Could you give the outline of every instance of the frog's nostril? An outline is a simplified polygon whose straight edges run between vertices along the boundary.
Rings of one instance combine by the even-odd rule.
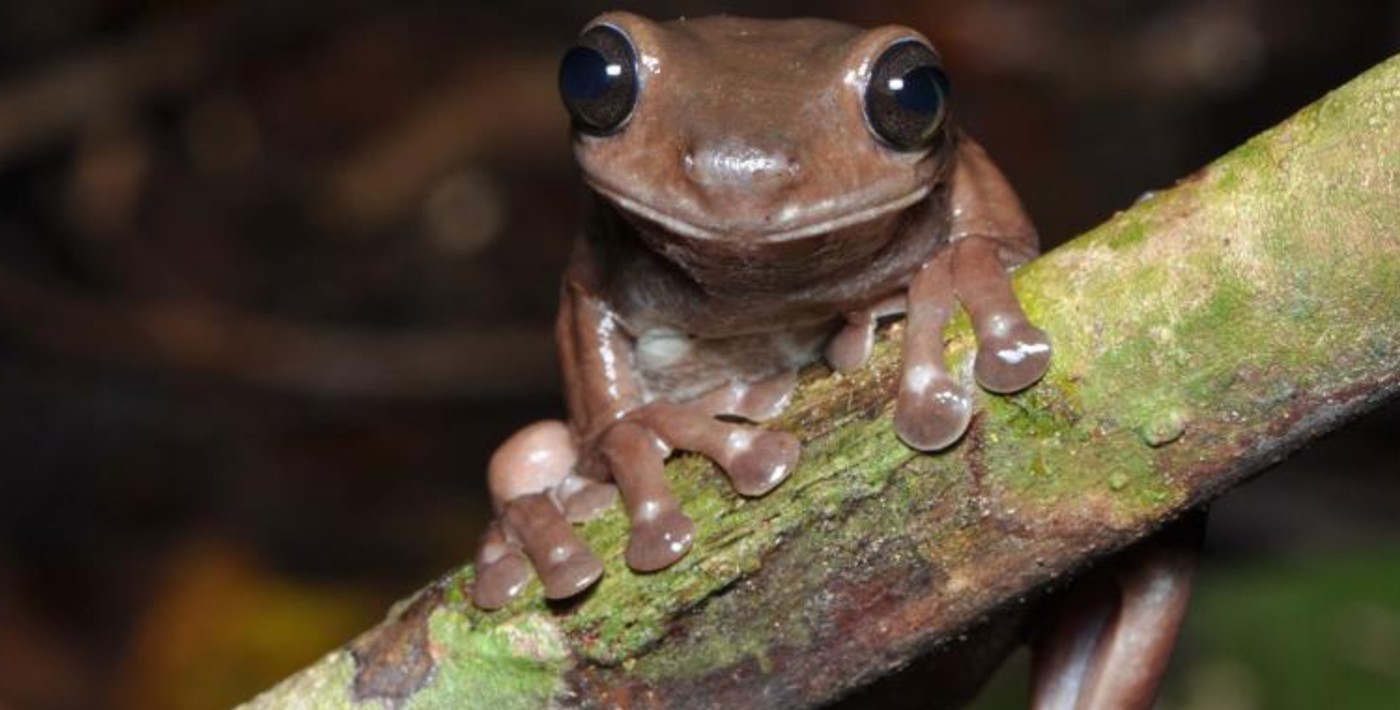
[[[792,182],[799,173],[798,164],[784,150],[767,148],[743,142],[725,142],[719,144],[698,146],[686,153],[683,160],[686,174],[694,182],[709,187],[755,188],[772,186]]]

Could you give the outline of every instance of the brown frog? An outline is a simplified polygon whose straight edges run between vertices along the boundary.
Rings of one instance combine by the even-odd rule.
[[[626,560],[635,571],[655,571],[675,563],[690,547],[694,529],[663,477],[663,462],[674,449],[701,453],[717,462],[742,496],[763,496],[793,471],[800,449],[793,435],[752,425],[780,413],[791,392],[797,368],[823,357],[838,372],[859,368],[870,353],[877,319],[903,313],[907,319],[895,425],[903,441],[926,452],[949,447],[964,433],[971,414],[969,391],[944,365],[942,330],[959,303],[970,313],[979,346],[974,373],[982,387],[1001,394],[1026,388],[1042,376],[1051,355],[1048,337],[1028,321],[1010,287],[1007,271],[1037,255],[1037,235],[1010,186],[980,146],[949,121],[946,74],[931,43],[912,29],[891,26],[868,30],[822,20],[761,20],[721,17],[658,23],[627,13],[608,13],[590,22],[561,62],[560,91],[573,120],[575,155],[595,199],[564,279],[557,327],[570,419],[533,424],[506,441],[490,463],[490,488],[499,519],[488,531],[477,559],[476,605],[496,609],[521,592],[534,566],[549,598],[569,597],[593,584],[603,567],[570,528],[609,505],[619,490],[632,524]]]
[[[490,526],[477,556],[474,603],[496,609],[520,594],[535,570],[549,599],[569,598],[594,584],[604,568],[570,526],[610,506],[619,491],[632,523],[626,561],[635,571],[659,571],[680,559],[692,544],[693,526],[667,485],[662,464],[674,449],[698,452],[717,462],[742,496],[764,496],[795,468],[800,445],[792,435],[757,425],[784,409],[800,367],[823,357],[837,372],[860,368],[870,354],[877,319],[903,314],[906,319],[894,425],[912,448],[932,452],[955,444],[970,423],[969,387],[944,365],[943,329],[959,304],[968,311],[978,345],[973,374],[983,389],[1011,393],[1035,384],[1049,364],[1050,342],[1027,318],[1010,287],[1008,271],[1037,255],[1038,237],[1013,191],[980,146],[953,126],[947,108],[948,81],[933,45],[914,30],[893,26],[865,30],[822,20],[760,20],[724,17],[657,23],[628,13],[607,13],[587,25],[560,65],[560,91],[573,120],[575,154],[594,199],[564,280],[557,328],[570,420],[537,422],[514,435],[493,455],[488,474],[498,520]],[[1150,541],[1004,625],[1023,625],[1035,637],[1036,673],[1033,703],[1038,708],[1150,708],[1185,610],[1200,525],[1187,523]],[[962,683],[971,682],[967,658],[988,670],[1000,654],[970,648],[953,664]]]

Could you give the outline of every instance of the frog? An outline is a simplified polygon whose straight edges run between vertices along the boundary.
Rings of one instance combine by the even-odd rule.
[[[960,307],[967,311],[978,345],[972,371],[977,384],[998,395],[1021,391],[1040,379],[1050,363],[1051,341],[1027,316],[1011,286],[1010,272],[1038,255],[1038,234],[1012,187],[981,146],[951,121],[948,77],[934,45],[916,30],[895,25],[866,29],[822,19],[764,20],[726,16],[657,22],[627,12],[609,12],[588,23],[560,62],[559,90],[571,120],[574,155],[588,190],[588,213],[564,273],[556,328],[569,419],[537,422],[512,435],[493,455],[487,468],[495,521],[489,525],[476,558],[473,600],[482,609],[497,609],[519,595],[535,572],[548,599],[572,598],[598,581],[604,566],[571,528],[622,500],[630,522],[625,561],[635,572],[659,572],[682,558],[693,544],[694,528],[663,474],[664,461],[676,450],[698,453],[714,461],[742,497],[766,496],[793,472],[801,447],[792,433],[764,427],[790,400],[799,368],[823,359],[837,374],[858,370],[871,355],[877,323],[903,315],[905,322],[893,426],[902,441],[920,452],[947,449],[964,435],[973,413],[972,391],[945,362],[943,330]]]
[[[767,496],[794,471],[802,448],[793,433],[764,425],[781,413],[793,395],[799,369],[823,360],[836,374],[858,371],[872,354],[877,323],[904,317],[892,426],[903,444],[922,452],[946,451],[963,437],[973,417],[974,385],[996,396],[1022,392],[1043,378],[1053,353],[1049,336],[1031,321],[1012,287],[1011,274],[1039,254],[1039,236],[1017,195],[984,148],[951,120],[949,79],[934,44],[912,28],[890,25],[867,29],[821,19],[766,20],[727,16],[656,22],[628,12],[608,12],[587,23],[560,62],[559,91],[571,121],[574,155],[588,190],[588,211],[563,276],[556,329],[569,419],[537,421],[511,436],[493,454],[486,471],[495,519],[487,528],[476,557],[472,602],[484,611],[499,609],[521,595],[536,574],[548,600],[576,598],[600,579],[604,565],[572,529],[622,501],[630,523],[625,563],[639,574],[663,571],[689,552],[696,532],[664,475],[664,462],[677,450],[712,459],[741,497]],[[1034,707],[1150,707],[1183,617],[1199,534],[1159,535],[1038,605],[1024,635],[1034,648]],[[966,312],[977,344],[969,378],[946,361],[944,331],[960,308]],[[967,657],[996,657],[974,648]]]

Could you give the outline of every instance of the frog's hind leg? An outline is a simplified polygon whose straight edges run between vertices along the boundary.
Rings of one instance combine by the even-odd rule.
[[[951,256],[945,251],[925,265],[912,279],[908,291],[908,306],[902,350],[902,370],[895,410],[895,424],[898,435],[911,447],[925,451],[944,449],[957,441],[967,429],[971,415],[971,401],[965,388],[952,377],[945,362],[943,332],[957,305],[953,290]]]
[[[1053,609],[1047,623],[1035,632],[1034,651],[1035,661],[1032,706],[1035,710],[1151,709],[1188,604],[1205,515],[1196,513],[1121,555],[1109,568],[1098,570],[1076,582]]]
[[[653,571],[672,565],[688,551],[694,537],[694,524],[681,510],[664,474],[664,461],[673,449],[697,452],[712,459],[725,470],[737,492],[747,496],[762,496],[783,481],[795,467],[801,445],[791,434],[718,418],[725,415],[757,422],[774,416],[788,403],[796,381],[794,369],[755,383],[730,383],[692,401],[681,403],[658,401],[637,409],[605,433],[598,448],[622,495],[632,523],[626,558],[629,566],[639,571]]]
[[[797,369],[789,369],[776,375],[751,383],[732,382],[727,386],[703,397],[697,403],[698,407],[709,412],[710,416],[728,416],[739,417],[754,422],[763,422],[778,416],[790,402],[797,383]]]
[[[978,343],[975,371],[978,382],[987,390],[998,393],[1012,393],[1028,387],[1043,375],[1049,363],[1051,348],[1047,334],[1030,323],[1011,287],[1009,273],[999,253],[1001,247],[991,239],[973,236],[954,243],[953,282],[957,297],[969,313]]]
[[[499,519],[489,527],[478,552],[473,600],[484,609],[498,609],[520,593],[529,579],[531,566],[539,573],[547,597],[554,599],[569,597],[588,587],[602,575],[602,564],[575,535],[563,508],[556,500],[561,484],[572,479],[577,454],[570,430],[560,421],[542,421],[522,429],[506,441],[493,455],[489,469],[490,491]],[[583,486],[575,486],[581,490],[593,490]]]
[[[751,383],[733,382],[693,401],[682,403],[658,403],[645,413],[646,422],[675,448],[699,453],[711,459],[723,469],[737,492],[748,497],[762,496],[780,484],[794,469],[800,453],[800,443],[792,434],[728,420],[735,417],[757,423],[774,417],[786,406],[796,385],[796,370],[790,369],[763,380]]]
[[[789,432],[766,429],[756,426],[717,419],[713,413],[697,407],[678,405],[651,414],[648,418],[650,425],[676,448],[699,453],[711,459],[723,469],[737,492],[748,497],[762,496],[780,484],[794,470],[800,451],[800,442]]]

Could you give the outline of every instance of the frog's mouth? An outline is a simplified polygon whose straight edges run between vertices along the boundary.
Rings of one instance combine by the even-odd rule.
[[[709,228],[599,189],[599,198],[619,221],[652,252],[673,264],[701,285],[714,292],[758,294],[787,292],[838,282],[862,270],[883,269],[879,264],[901,259],[912,243],[936,244],[936,240],[905,238],[926,224],[933,187],[921,187],[905,195],[833,217],[766,232],[741,226],[725,229]]]
[[[858,225],[874,221],[917,204],[930,194],[931,186],[924,184],[910,192],[890,200],[810,223],[771,229],[760,226],[743,225],[727,228],[703,226],[665,211],[653,207],[594,181],[588,181],[591,188],[621,210],[658,226],[678,236],[699,240],[714,241],[741,239],[746,242],[786,242],[831,234]]]

